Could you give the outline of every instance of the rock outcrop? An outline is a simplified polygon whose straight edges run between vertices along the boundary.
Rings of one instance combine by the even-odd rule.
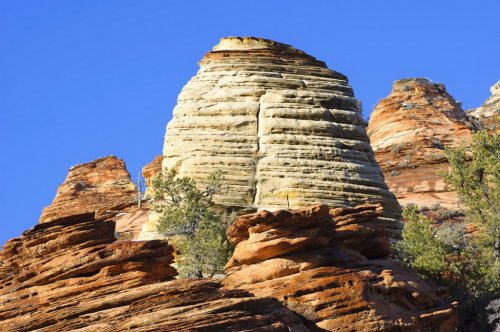
[[[492,132],[500,133],[500,80],[490,88],[490,90],[492,95],[487,99],[483,105],[477,108],[468,111],[468,115],[478,120],[485,129]]]
[[[224,172],[229,191],[216,199],[219,204],[238,209],[249,210],[297,207],[320,203],[336,206],[352,206],[364,203],[381,203],[384,207],[384,215],[394,221],[386,224],[388,229],[398,230],[399,224],[393,220],[400,217],[400,208],[394,196],[388,191],[382,174],[373,156],[357,101],[345,76],[328,68],[324,63],[291,46],[264,39],[229,37],[221,40],[200,62],[200,70],[183,88],[166,131],[163,166],[175,169],[179,175],[203,180],[211,172],[218,169]]]
[[[110,211],[118,211],[124,207],[133,204],[137,197],[137,192],[124,163],[123,160],[113,156],[109,156],[95,160],[91,162],[78,165],[71,167],[63,184],[59,187],[56,195],[51,205],[43,209],[40,219],[40,223],[48,222],[63,217],[75,215],[88,212],[96,212],[98,215],[107,213]]]
[[[471,140],[471,134],[475,128],[474,124],[470,122],[459,104],[447,92],[444,85],[434,83],[427,79],[421,78],[397,80],[390,94],[379,102],[371,115],[368,128],[368,133],[375,156],[385,176],[386,183],[402,205],[414,203],[420,206],[429,206],[438,204],[450,210],[459,210],[457,194],[451,190],[436,172],[440,170],[447,170],[449,165],[445,155],[445,146],[457,146]]]
[[[102,215],[110,216],[116,223],[116,234],[120,240],[137,239],[141,230],[141,226],[148,220],[149,211],[147,201],[140,207],[138,206],[136,186],[132,181],[124,161],[114,156],[109,156],[71,167],[63,184],[59,187],[52,204],[44,209],[39,222],[43,223],[69,216],[85,213],[96,213],[97,216]],[[147,174],[153,174],[155,168],[150,166]]]
[[[159,156],[155,156],[153,160],[145,166],[143,167],[142,172],[144,178],[146,183],[145,197],[148,198],[154,197],[153,196],[152,182],[156,175],[162,171],[162,166],[163,156],[161,155],[157,155]]]
[[[18,238],[8,241],[0,252],[0,301],[0,331],[9,331],[164,331],[310,331],[302,324],[302,318],[294,314],[275,299],[269,298],[256,298],[244,291],[223,289],[219,282],[204,279],[188,280],[171,280],[177,273],[171,266],[173,248],[164,241],[128,241],[116,242],[114,236],[114,222],[102,216],[97,220],[92,212],[55,219],[39,224]]]
[[[382,212],[381,205],[366,205],[353,208],[339,208],[329,210],[328,206],[320,205],[293,211],[260,212],[239,217],[228,229],[228,237],[235,246],[234,254],[226,267],[226,277],[223,281],[224,286],[231,289],[245,289],[258,296],[272,296],[322,329],[332,331],[454,331],[456,323],[455,309],[433,288],[420,279],[416,274],[396,264],[388,257],[390,250],[379,221]]]

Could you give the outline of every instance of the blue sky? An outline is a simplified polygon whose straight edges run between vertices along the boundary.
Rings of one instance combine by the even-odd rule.
[[[0,245],[37,223],[42,208],[50,203],[70,166],[108,155],[116,155],[124,159],[133,175],[161,151],[164,131],[181,88],[197,71],[197,62],[223,36],[254,36],[268,38],[292,45],[326,62],[329,67],[348,76],[356,95],[363,103],[365,116],[369,114],[378,100],[388,94],[393,80],[420,75],[445,84],[449,92],[467,108],[478,106],[489,96],[489,87],[499,79],[500,30],[498,26],[499,1],[430,1],[309,0],[305,1],[211,1],[43,0],[0,0],[0,171],[2,216],[0,220]]]

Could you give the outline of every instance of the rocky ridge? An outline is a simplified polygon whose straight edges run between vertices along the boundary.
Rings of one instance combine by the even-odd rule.
[[[60,186],[52,203],[47,207],[43,209],[39,222],[43,223],[70,216],[86,213],[94,213],[98,216],[106,215],[116,222],[116,234],[120,240],[137,239],[141,230],[141,226],[148,220],[149,210],[147,202],[139,207],[136,187],[131,178],[124,161],[114,156],[109,156],[71,167],[65,180]],[[146,172],[148,175],[154,171]]]
[[[173,248],[164,241],[116,241],[114,235],[115,223],[103,215],[97,220],[94,213],[85,213],[44,222],[27,231],[20,237],[8,241],[0,252],[0,305],[0,331],[9,331],[165,331],[310,331],[302,324],[302,319],[272,298],[256,298],[244,291],[223,289],[219,282],[205,279],[187,280],[172,280],[177,273],[170,265],[173,260]]]
[[[414,273],[396,264],[389,258],[390,248],[378,219],[382,214],[381,205],[364,205],[353,208],[329,209],[325,204],[291,211],[261,212],[239,217],[228,229],[228,238],[235,247],[234,253],[226,268],[226,277],[222,284],[228,289],[245,289],[258,296],[270,296],[278,299],[288,307],[303,316],[323,330],[336,331],[454,331],[456,320],[455,311],[439,292],[428,285]]]
[[[219,204],[233,208],[245,210],[291,208],[320,203],[336,206],[353,206],[364,203],[379,203],[383,205],[387,230],[397,237],[399,233],[400,208],[394,196],[386,187],[383,176],[373,156],[357,101],[345,76],[328,68],[324,63],[291,46],[264,39],[248,37],[226,37],[202,58],[198,73],[188,82],[179,95],[172,119],[167,126],[163,154],[163,168],[174,168],[180,176],[187,176],[200,180],[216,169],[225,172],[229,191],[216,199]]]
[[[133,204],[137,197],[136,189],[134,184],[131,179],[124,162],[120,159],[114,156],[110,156],[97,159],[90,162],[81,164],[71,167],[65,180],[62,185],[58,188],[57,193],[51,205],[43,209],[40,219],[40,223],[48,222],[62,217],[75,215],[88,212],[95,212],[98,214],[105,214],[113,210],[118,211],[124,207]]]
[[[379,102],[371,115],[367,130],[375,156],[385,176],[385,180],[389,188],[396,196],[401,205],[414,203],[422,207],[439,204],[450,210],[460,210],[457,194],[451,190],[436,172],[440,170],[447,170],[449,165],[446,158],[444,147],[449,146],[458,146],[471,140],[471,134],[476,128],[473,122],[469,121],[466,114],[458,103],[448,94],[444,85],[435,83],[423,78],[396,80],[390,94]]]
[[[493,132],[500,133],[500,80],[490,88],[491,96],[479,107],[474,109],[468,110],[468,116],[472,117],[478,120],[487,131]]]

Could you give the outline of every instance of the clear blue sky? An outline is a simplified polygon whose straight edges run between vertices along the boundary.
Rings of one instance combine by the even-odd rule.
[[[488,97],[490,86],[500,78],[500,39],[498,23],[500,1],[443,1],[370,1],[343,0],[307,1],[211,1],[43,0],[0,0],[0,172],[2,188],[0,192],[0,245],[37,223],[42,208],[50,203],[69,166],[112,154],[123,158],[133,174],[161,151],[164,131],[180,89],[197,71],[197,61],[224,36],[254,36],[268,38],[292,45],[326,62],[329,67],[348,76],[357,97],[363,102],[365,115],[369,114],[377,100],[387,95],[394,80],[407,77],[423,76],[445,84],[456,99],[462,101],[465,108],[478,106]]]

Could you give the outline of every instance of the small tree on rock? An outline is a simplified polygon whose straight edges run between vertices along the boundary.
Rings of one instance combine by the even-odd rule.
[[[234,216],[215,206],[213,202],[213,196],[223,191],[223,174],[219,171],[211,173],[203,190],[200,190],[195,180],[188,177],[176,177],[174,170],[168,170],[159,175],[153,180],[154,196],[153,210],[160,214],[157,228],[158,232],[173,243],[179,253],[176,261],[180,275],[186,277],[202,277],[204,273],[212,276],[217,273],[221,273],[231,254],[231,247],[226,237],[226,230]]]

